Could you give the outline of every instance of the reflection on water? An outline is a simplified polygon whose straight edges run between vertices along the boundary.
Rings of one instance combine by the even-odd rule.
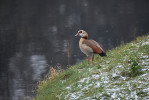
[[[30,60],[31,66],[33,70],[32,77],[34,78],[31,78],[35,81],[36,79],[36,81],[40,79],[42,74],[44,74],[45,73],[47,69],[46,70],[47,64],[46,66],[47,63],[44,55],[32,55],[30,58]]]
[[[34,55],[28,56],[24,55],[21,53],[16,53],[16,55],[15,56],[11,58],[9,65],[9,74],[11,74],[11,76],[9,76],[9,83],[10,93],[12,93],[10,97],[13,100],[23,100],[28,98],[28,99],[32,97],[34,95],[33,91],[35,86],[35,83],[42,78],[41,74],[42,76],[46,71],[47,73],[47,63],[46,59],[44,55]]]

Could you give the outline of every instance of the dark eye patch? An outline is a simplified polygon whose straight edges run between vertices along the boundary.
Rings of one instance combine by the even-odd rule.
[[[82,31],[79,31],[79,33],[82,33]]]

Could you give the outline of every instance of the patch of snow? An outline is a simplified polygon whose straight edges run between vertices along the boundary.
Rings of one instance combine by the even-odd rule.
[[[101,73],[101,77],[102,75],[101,80],[102,81],[105,83],[108,83],[109,81],[109,77],[107,73],[108,72],[103,72],[105,73]]]
[[[80,84],[79,83],[78,88],[81,88],[83,86]]]
[[[111,63],[109,62],[111,61],[106,61],[107,64]]]
[[[83,89],[82,87],[82,90],[88,90],[90,86],[94,85],[92,84],[88,84],[90,85],[86,85]]]
[[[71,90],[71,87],[67,87],[64,89]]]
[[[97,75],[92,75],[92,78],[95,79],[99,79],[100,75],[96,74]]]
[[[86,85],[83,89],[82,87],[82,90],[88,90],[89,88],[88,84],[87,87]]]
[[[112,98],[116,98],[117,97],[115,91],[111,96]]]
[[[145,58],[143,59],[149,58],[149,56],[147,55],[141,55],[141,58]]]
[[[147,73],[142,75],[140,76],[142,77],[149,76]]]
[[[114,77],[118,76],[115,72],[114,74],[113,72],[112,77]]]
[[[101,84],[98,80],[95,84],[94,88],[98,88],[102,85],[99,84]]]
[[[116,66],[121,68],[123,66],[118,64],[118,65]]]
[[[147,42],[142,43],[142,46],[147,45],[149,45],[149,41],[145,41]]]
[[[104,83],[109,83],[109,81],[104,81]]]
[[[131,92],[130,96],[131,98],[135,98],[135,100],[139,99],[138,98],[137,93],[136,95],[136,91],[132,91],[134,92]]]
[[[89,83],[90,77],[86,77],[88,78],[84,78],[77,82],[82,82],[82,83],[86,81],[86,83]]]
[[[61,84],[62,83],[66,82],[66,80],[61,80]]]
[[[121,76],[122,79],[125,80],[126,80],[127,77],[125,77]]]
[[[149,94],[149,87],[145,89],[143,89],[144,92],[148,92]]]
[[[149,69],[144,69],[146,68],[142,69],[142,71],[147,71]]]
[[[78,99],[83,95],[82,92],[78,91],[80,92],[69,93],[65,96],[65,100],[69,100],[67,99],[72,100],[77,100]]]
[[[89,68],[89,72],[93,72],[93,68]]]

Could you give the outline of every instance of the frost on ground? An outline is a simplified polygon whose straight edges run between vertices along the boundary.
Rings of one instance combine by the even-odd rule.
[[[105,66],[107,65],[102,65],[103,67],[104,68],[98,69],[99,74],[95,73],[93,68],[89,68],[90,72],[89,70],[90,74],[89,75],[70,85],[65,88],[63,93],[59,94],[57,97],[60,99],[73,100],[77,99],[90,100],[95,100],[102,99],[100,100],[109,99],[115,99],[120,100],[125,98],[127,100],[133,99],[136,100],[149,100],[149,55],[145,55],[143,52],[139,52],[137,56],[139,57],[139,64],[142,68],[143,74],[141,74],[140,76],[132,77],[126,76],[121,73],[125,70],[129,70],[128,66],[125,65],[121,63],[118,63],[110,72],[106,72],[102,70],[107,67]],[[130,50],[129,53],[137,52],[137,51],[141,45],[142,46],[148,45],[149,47],[149,38],[147,41],[141,42],[140,42],[136,44],[131,43],[132,46],[136,46],[136,49],[133,51]],[[124,61],[128,59],[128,56],[124,56]],[[110,64],[110,61],[106,61],[109,62]]]

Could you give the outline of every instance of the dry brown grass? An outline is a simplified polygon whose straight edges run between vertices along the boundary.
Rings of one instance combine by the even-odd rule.
[[[57,68],[51,67],[50,68],[48,78],[50,82],[56,77],[57,77],[59,73],[63,71],[61,68],[55,69]]]
[[[49,80],[50,80],[57,76],[57,70],[55,68],[51,67],[49,71],[51,72],[49,72],[50,74],[49,78],[48,76]]]

